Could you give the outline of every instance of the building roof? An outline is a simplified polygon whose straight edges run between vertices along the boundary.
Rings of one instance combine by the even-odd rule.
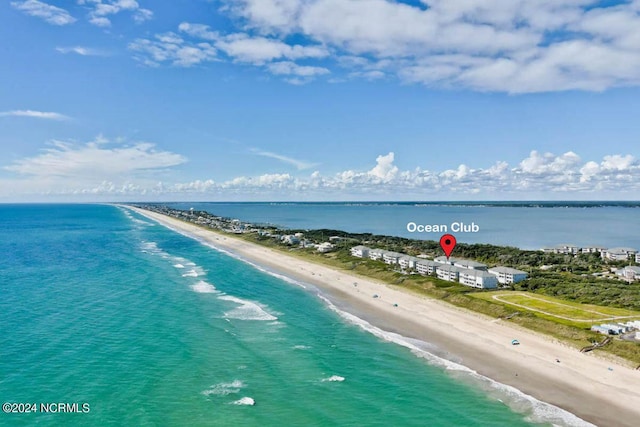
[[[460,271],[460,274],[465,275],[477,277],[494,278],[496,278],[496,276],[486,271],[480,270],[467,269],[463,269],[463,271]]]
[[[455,264],[464,268],[466,268],[487,267],[487,265],[473,260],[457,259],[459,260],[455,260],[454,264]]]
[[[444,263],[454,263],[460,260],[459,258],[451,257],[448,258],[448,261],[446,256],[439,256],[435,258],[434,259],[435,262]]]
[[[638,251],[639,250],[627,247],[615,247],[617,248],[612,248],[607,250],[608,253],[618,253],[622,254],[627,253],[637,253]]]
[[[384,254],[388,252],[389,252],[389,251],[382,249],[370,249],[370,253],[376,252],[377,253]]]
[[[382,253],[384,254],[383,255],[393,256],[398,257],[407,256],[404,254],[392,251],[386,251]]]
[[[434,261],[418,258],[417,259],[416,264],[418,264],[430,266],[440,266],[443,265]]]
[[[640,267],[636,266],[628,266],[623,269],[626,271],[632,271],[636,274],[640,274]]]
[[[489,272],[493,273],[516,274],[528,274],[524,271],[518,270],[513,268],[501,266],[497,266],[490,269],[489,268]]]
[[[438,265],[437,266],[437,270],[458,272],[459,273],[467,271],[473,271],[471,270],[465,269],[463,268],[448,264],[440,264]]]

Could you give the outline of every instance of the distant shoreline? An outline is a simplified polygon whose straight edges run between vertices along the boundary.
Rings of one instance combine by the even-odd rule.
[[[493,380],[512,386],[542,401],[550,403],[597,425],[636,426],[640,411],[640,372],[618,365],[611,371],[612,362],[588,354],[584,354],[532,332],[488,317],[463,310],[389,286],[320,265],[288,256],[279,252],[159,214],[126,206],[144,216],[181,233],[204,241],[289,277],[315,285],[340,304],[374,325],[386,330],[434,344],[459,359],[462,364]],[[511,339],[518,338],[523,345],[511,346]],[[375,294],[381,298],[371,298]]]
[[[529,200],[527,201],[217,201],[213,202],[201,201],[183,201],[161,202],[161,204],[166,205],[188,203],[200,204],[204,203],[213,205],[218,204],[274,205],[331,205],[358,206],[377,205],[382,206],[386,205],[391,206],[435,206],[468,207],[530,207],[553,208],[586,208],[619,207],[640,208],[640,201],[627,200],[623,201],[557,201]]]

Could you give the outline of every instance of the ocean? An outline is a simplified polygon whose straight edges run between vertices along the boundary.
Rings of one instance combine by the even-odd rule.
[[[0,393],[1,402],[77,404],[90,410],[80,413],[44,413],[0,414],[0,425],[121,426],[478,426],[584,425],[571,415],[480,376],[466,368],[430,354],[429,345],[384,332],[336,308],[309,286],[278,277],[119,207],[106,205],[0,205]]]
[[[291,202],[274,203],[170,203],[166,205],[176,208],[204,210],[220,216],[235,218],[250,222],[274,224],[285,228],[310,229],[326,228],[357,233],[369,233],[437,241],[443,233],[412,233],[407,230],[407,223],[446,225],[457,238],[458,242],[469,243],[487,243],[535,250],[560,244],[574,244],[580,246],[629,247],[640,248],[640,235],[634,231],[640,221],[640,203],[636,202],[421,202],[295,203]],[[453,222],[478,226],[479,232],[453,232],[450,227]]]

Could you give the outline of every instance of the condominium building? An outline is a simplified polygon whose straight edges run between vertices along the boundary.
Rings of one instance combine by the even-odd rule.
[[[430,260],[420,259],[415,263],[415,268],[418,273],[424,275],[430,275],[435,272],[437,267],[443,265]]]
[[[465,270],[462,268],[447,264],[441,264],[436,267],[436,274],[439,279],[449,281],[458,281],[459,279],[460,272]]]
[[[638,250],[631,248],[620,247],[616,248],[612,248],[602,252],[601,254],[601,258],[610,260],[615,261],[624,261],[628,260],[631,256],[635,257],[638,253]]]
[[[357,257],[361,258],[365,258],[369,256],[369,251],[371,250],[367,247],[362,245],[357,245],[359,246],[352,247],[350,250],[351,255]]]
[[[398,263],[402,269],[415,269],[416,267],[416,263],[422,259],[412,256],[407,255],[403,255],[399,258]]]
[[[488,272],[496,276],[499,283],[502,284],[506,284],[517,283],[521,281],[526,279],[528,275],[526,272],[512,268],[506,267],[497,266],[488,270]]]
[[[380,260],[383,258],[383,254],[387,252],[386,250],[380,249],[370,249],[369,252],[369,258],[373,260]]]
[[[405,254],[397,253],[399,252],[386,251],[383,255],[383,261],[387,264],[398,264],[399,260]]]
[[[459,282],[464,285],[482,289],[489,289],[496,288],[498,284],[498,279],[495,275],[483,270],[466,269],[462,269],[459,273]]]

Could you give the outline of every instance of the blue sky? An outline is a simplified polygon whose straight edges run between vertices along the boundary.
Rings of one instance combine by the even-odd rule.
[[[390,0],[176,0],[172,1],[96,0],[62,1],[14,0],[0,4],[0,44],[3,56],[0,75],[0,201],[247,200],[639,199],[640,195],[638,149],[640,134],[637,118],[640,107],[640,1],[538,0],[481,1],[471,0],[394,1]]]

